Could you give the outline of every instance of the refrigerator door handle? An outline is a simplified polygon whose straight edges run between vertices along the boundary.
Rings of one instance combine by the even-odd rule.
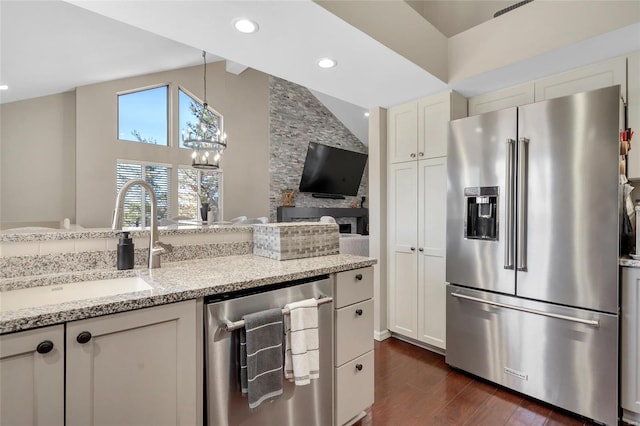
[[[527,271],[527,195],[528,181],[527,177],[528,171],[528,149],[529,139],[522,137],[519,139],[518,158],[518,178],[517,201],[517,212],[518,216],[517,221],[517,271]]]
[[[505,234],[504,269],[514,269],[514,246],[513,242],[514,222],[513,184],[514,169],[513,165],[515,154],[515,140],[511,139],[506,139],[507,147],[506,171],[505,196],[506,215]]]
[[[588,320],[580,318],[558,314],[512,305],[505,304],[498,302],[486,300],[458,293],[451,293],[452,296],[474,302],[486,304],[491,306],[519,311],[553,318],[563,320],[584,324],[596,328],[600,326],[599,320]]]

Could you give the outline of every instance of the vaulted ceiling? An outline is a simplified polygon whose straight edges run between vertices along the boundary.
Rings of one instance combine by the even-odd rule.
[[[473,95],[622,54],[640,48],[640,2],[596,1],[560,2],[537,0],[498,18],[492,18],[494,12],[514,2],[506,1],[338,1],[122,1],[21,1],[1,0],[0,5],[0,84],[10,84],[10,90],[0,93],[0,102],[6,102],[70,90],[74,87],[113,79],[200,64],[200,50],[210,52],[209,60],[226,59],[300,84],[316,91],[364,108],[393,105],[450,88]],[[531,20],[533,27],[543,18],[548,24],[526,34],[500,33],[513,19]],[[250,35],[237,33],[230,24],[237,17],[247,17],[259,22],[260,32]],[[317,59],[325,56],[336,58],[338,66],[328,71],[316,67]],[[606,6],[595,24],[580,16],[580,10],[589,9],[597,16],[599,2]],[[556,33],[561,22],[572,36],[558,37]],[[485,36],[490,46],[468,47]],[[509,55],[509,49],[515,52],[513,61],[498,57]],[[545,41],[545,33],[560,41]],[[510,39],[521,44],[513,46],[506,44]],[[565,19],[565,14],[573,14],[574,21]]]

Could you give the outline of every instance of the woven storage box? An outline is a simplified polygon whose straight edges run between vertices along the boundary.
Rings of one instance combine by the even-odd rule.
[[[337,224],[327,224],[315,222],[291,222],[287,223],[254,224],[254,243],[253,254],[278,260],[285,260],[337,254],[339,253],[339,228]]]

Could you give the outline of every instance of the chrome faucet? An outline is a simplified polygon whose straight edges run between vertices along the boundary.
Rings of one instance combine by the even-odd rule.
[[[124,199],[127,192],[133,185],[139,185],[149,193],[151,204],[151,221],[148,266],[151,269],[161,267],[160,255],[170,251],[174,248],[169,244],[165,244],[159,241],[158,234],[157,202],[155,194],[152,187],[145,181],[140,179],[134,179],[126,182],[119,191],[117,196],[112,226],[112,230],[121,230],[124,211]]]

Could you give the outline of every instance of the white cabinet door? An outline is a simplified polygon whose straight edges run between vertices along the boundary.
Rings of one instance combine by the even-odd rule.
[[[622,268],[621,315],[621,394],[620,403],[623,410],[623,418],[632,424],[637,424],[631,422],[640,422],[640,269],[632,268]]]
[[[417,156],[418,132],[418,125],[417,102],[409,103],[390,108],[388,111],[388,156],[391,163],[403,162],[416,160]]]
[[[58,325],[33,330],[29,330],[0,336],[0,425],[64,426],[64,325]]]
[[[198,372],[196,350],[196,300],[176,303],[67,323],[67,367],[66,371],[67,387],[66,410],[67,426],[106,426],[115,425],[158,426],[197,425]]]
[[[451,105],[450,92],[446,92],[441,94],[432,96],[419,101],[418,104],[418,112],[419,116],[418,123],[418,159],[427,158],[442,157],[447,155],[447,139]]]
[[[627,61],[628,84],[627,88],[628,92],[628,125],[635,133],[628,156],[628,175],[630,179],[640,180],[640,51],[628,56]]]
[[[524,84],[512,87],[502,90],[473,97],[468,99],[469,107],[469,116],[477,115],[502,109],[533,103],[535,98],[534,91],[534,83],[530,82]]]
[[[447,180],[446,157],[419,161],[419,183],[418,187],[419,201],[418,205],[419,213],[418,225],[419,229],[419,239],[418,244],[419,250],[418,293],[418,340],[445,350],[446,307],[445,268],[446,240],[446,202]]]
[[[606,87],[618,84],[621,85],[621,92],[625,97],[626,91],[626,58],[622,57],[608,61],[602,62],[535,81],[535,102],[541,101]]]
[[[389,271],[389,308],[390,330],[412,338],[417,338],[417,192],[417,162],[391,164],[389,171],[389,202],[388,206],[389,232],[388,248],[390,252]]]

